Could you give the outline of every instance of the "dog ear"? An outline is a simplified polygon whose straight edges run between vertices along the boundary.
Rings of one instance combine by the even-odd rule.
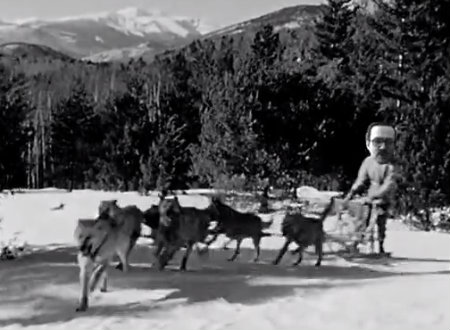
[[[175,209],[177,210],[175,211],[179,213],[182,212],[181,203],[180,205],[179,200],[177,196],[175,195],[173,200],[174,204],[173,204]]]
[[[161,200],[165,197],[166,193],[164,189],[159,192],[158,196]]]
[[[165,198],[168,194],[168,193],[167,189],[163,188],[159,194],[159,197],[161,200]]]

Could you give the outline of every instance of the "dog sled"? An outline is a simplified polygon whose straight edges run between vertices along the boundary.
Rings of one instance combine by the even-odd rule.
[[[340,192],[320,191],[312,187],[305,186],[296,189],[296,199],[276,198],[270,196],[269,207],[269,213],[288,213],[292,214],[299,213],[310,218],[314,218],[319,219],[323,211],[333,197],[336,204],[337,213],[327,216],[322,225],[325,233],[325,247],[329,252],[339,254],[343,256],[354,257],[364,256],[364,258],[389,256],[388,253],[376,254],[374,245],[377,238],[377,230],[373,230],[367,234],[366,230],[371,216],[375,216],[371,204],[368,204],[364,198],[350,200],[344,209],[344,198]],[[247,211],[258,212],[261,196],[227,196],[229,201],[233,206]],[[357,242],[366,248],[359,253],[355,246]]]
[[[374,241],[378,240],[376,226],[374,226],[367,232],[368,225],[372,218],[377,216],[376,211],[373,205],[367,202],[365,198],[356,199],[350,200],[344,208],[344,200],[342,197],[334,194],[337,212],[324,220],[325,243],[330,251],[343,256],[372,258],[389,257],[391,253],[375,253]],[[325,192],[321,197],[320,194],[311,197],[301,199],[300,208],[291,212],[300,212],[304,215],[310,216],[318,218],[324,208],[330,200],[330,193]],[[363,252],[359,252],[356,247],[359,243],[366,247]]]

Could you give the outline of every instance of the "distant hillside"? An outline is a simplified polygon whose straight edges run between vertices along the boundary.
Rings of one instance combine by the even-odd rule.
[[[44,58],[57,59],[65,61],[73,61],[73,58],[63,53],[57,51],[49,47],[42,45],[33,44],[18,42],[14,43],[12,42],[10,43],[0,44],[0,57],[7,58],[24,59],[35,60],[39,60]]]
[[[277,11],[246,21],[223,28],[204,35],[203,38],[209,38],[217,36],[226,35],[237,34],[256,30],[263,25],[270,24],[274,26],[275,30],[286,29],[300,29],[305,26],[314,23],[314,20],[322,13],[322,6],[312,5],[299,5],[297,6],[287,7]]]
[[[207,26],[197,19],[166,15],[162,13],[153,12],[131,7],[113,12],[76,16],[43,21],[39,20],[30,20],[25,22],[15,23],[0,22],[0,43],[23,43],[38,44],[46,46],[76,58],[81,58],[112,50],[138,46],[144,44],[158,51],[177,45],[185,44],[207,32],[213,28]]]

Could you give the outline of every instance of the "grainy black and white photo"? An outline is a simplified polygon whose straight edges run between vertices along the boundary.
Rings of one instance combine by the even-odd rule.
[[[450,330],[450,0],[0,0],[0,330],[81,329],[291,330],[400,330]]]

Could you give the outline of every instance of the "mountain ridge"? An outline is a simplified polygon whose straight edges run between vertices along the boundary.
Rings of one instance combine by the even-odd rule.
[[[36,45],[41,44],[76,59],[95,62],[123,61],[140,58],[151,60],[158,54],[185,46],[197,39],[219,38],[221,36],[255,31],[264,24],[272,24],[276,31],[284,29],[304,30],[310,27],[322,11],[322,5],[298,5],[283,8],[276,11],[222,28],[213,30],[198,20],[182,16],[170,16],[160,11],[149,11],[134,7],[127,7],[114,12],[105,12],[74,16],[63,17],[51,20],[23,19],[18,23],[0,21],[0,44],[15,43],[28,43]]]
[[[159,12],[152,12],[134,7],[128,7],[117,11],[57,18],[45,20],[39,19],[24,19],[13,22],[0,21],[0,44],[15,42],[21,42],[33,44],[42,44],[76,58],[80,58],[115,49],[137,46],[146,43],[155,43],[159,51],[174,44],[185,44],[200,36],[211,28],[197,19],[180,16],[172,16]]]

